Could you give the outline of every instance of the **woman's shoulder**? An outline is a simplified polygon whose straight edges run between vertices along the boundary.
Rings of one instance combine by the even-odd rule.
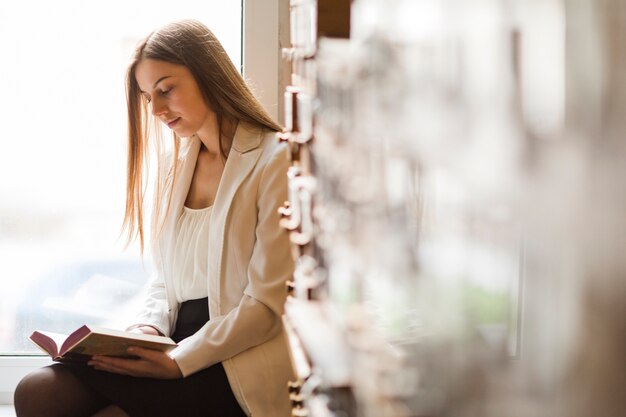
[[[233,145],[233,149],[240,152],[245,152],[257,148],[262,148],[261,161],[271,159],[276,155],[286,152],[286,144],[279,141],[277,132],[262,126],[256,126],[242,121],[238,127],[237,136]]]
[[[263,154],[262,158],[266,165],[269,164],[286,171],[286,169],[289,164],[289,159],[288,144],[285,142],[280,140],[277,132],[266,129],[263,133]]]

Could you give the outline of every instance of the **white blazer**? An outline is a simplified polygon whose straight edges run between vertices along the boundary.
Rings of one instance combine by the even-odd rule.
[[[230,153],[227,159],[212,211],[209,235],[208,293],[210,320],[194,335],[184,340],[171,353],[185,377],[222,361],[234,395],[248,416],[277,417],[291,415],[286,383],[293,375],[281,322],[286,294],[285,283],[294,270],[287,233],[279,227],[278,207],[287,199],[287,147],[276,142],[276,134],[239,122]],[[172,194],[170,210],[166,217],[160,237],[152,249],[156,272],[137,323],[151,325],[167,336],[173,333],[178,307],[172,285],[172,259],[176,221],[186,200],[201,144],[195,135],[182,150]]]

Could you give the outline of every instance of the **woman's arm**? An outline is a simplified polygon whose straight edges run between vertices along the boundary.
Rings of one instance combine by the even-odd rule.
[[[141,331],[145,333],[152,333],[148,328],[152,328],[161,335],[169,335],[170,331],[169,308],[166,295],[165,285],[160,268],[160,260],[158,248],[152,251],[152,257],[155,273],[151,280],[144,299],[143,305],[133,324],[126,329],[128,331]]]

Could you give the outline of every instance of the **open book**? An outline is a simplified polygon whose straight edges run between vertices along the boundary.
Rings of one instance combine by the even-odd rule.
[[[84,362],[94,355],[103,355],[133,358],[127,352],[128,347],[135,346],[157,350],[165,352],[174,348],[176,344],[173,340],[167,337],[136,333],[84,325],[68,335],[41,331],[36,331],[28,338],[43,351],[51,356],[54,361],[65,362]]]

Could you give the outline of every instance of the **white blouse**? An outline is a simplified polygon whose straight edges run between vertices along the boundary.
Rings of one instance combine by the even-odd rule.
[[[203,209],[192,209],[185,206],[176,224],[176,239],[173,260],[173,274],[174,292],[179,303],[189,300],[207,297],[208,293],[208,278],[207,274],[208,264],[208,238],[211,213],[213,205]]]

